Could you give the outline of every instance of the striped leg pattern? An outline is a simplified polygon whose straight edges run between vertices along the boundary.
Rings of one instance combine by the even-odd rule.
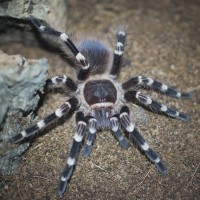
[[[123,136],[122,132],[119,127],[120,126],[119,122],[118,117],[119,116],[115,115],[111,117],[110,120],[111,129],[114,135],[117,139],[118,140],[121,147],[127,149],[129,146],[129,144],[125,137]]]
[[[63,171],[61,175],[59,186],[58,185],[57,191],[60,196],[64,196],[63,195],[66,189],[74,168],[78,155],[81,145],[81,143],[84,137],[87,127],[86,121],[83,112],[78,111],[76,115],[76,120],[77,126],[76,131],[73,138],[73,141],[67,161],[67,164]]]
[[[87,139],[87,141],[84,147],[83,151],[83,155],[84,157],[88,157],[90,155],[92,148],[92,147],[95,137],[97,130],[97,120],[93,117],[91,117],[88,122],[88,126],[89,132]]]
[[[122,84],[122,88],[125,90],[144,88],[151,89],[157,92],[159,92],[170,96],[176,98],[187,99],[192,97],[190,93],[182,93],[170,87],[165,84],[159,82],[150,78],[143,76],[136,76],[138,77],[134,77],[127,81]]]
[[[65,88],[68,92],[73,93],[77,92],[78,90],[76,83],[70,78],[64,75],[65,76],[56,76],[46,80],[46,89],[60,85],[65,87]]]
[[[122,58],[124,49],[125,39],[126,35],[124,31],[119,31],[117,34],[117,41],[116,48],[114,54],[113,64],[110,74],[112,74],[114,76],[118,76],[120,72],[120,70],[122,63]]]
[[[130,139],[132,139],[139,147],[143,152],[144,150],[145,155],[149,158],[151,162],[153,162],[160,173],[165,175],[166,173],[167,175],[167,169],[163,163],[159,156],[153,149],[149,148],[149,146],[148,144],[143,137],[134,126],[134,125],[131,121],[129,115],[129,110],[127,106],[123,106],[121,109],[120,114],[120,121],[125,130],[129,133]]]
[[[175,118],[185,121],[191,120],[189,119],[191,118],[187,115],[181,112],[180,112],[173,108],[169,108],[166,106],[156,101],[151,99],[149,96],[145,95],[140,92],[136,91],[127,91],[124,95],[124,97],[127,101],[142,105],[151,110],[158,113],[162,113],[170,117]]]
[[[56,109],[54,113],[51,114],[42,120],[41,120],[34,125],[22,131],[22,132],[15,135],[10,139],[11,143],[16,143],[20,142],[26,138],[28,138],[36,134],[41,130],[45,128],[55,121],[63,116],[68,114],[70,112],[68,111],[73,111],[77,108],[78,104],[78,100],[75,98],[71,98],[58,108]]]
[[[30,16],[30,19],[32,23],[37,29],[39,32],[56,37],[60,38],[67,46],[74,55],[76,59],[80,65],[81,69],[79,75],[82,79],[83,81],[86,77],[87,74],[88,76],[90,66],[88,61],[85,57],[77,48],[69,37],[66,33],[57,31],[54,29],[48,26],[45,26],[41,24],[40,20],[37,19],[32,16]],[[84,73],[84,77],[81,76],[82,73]]]

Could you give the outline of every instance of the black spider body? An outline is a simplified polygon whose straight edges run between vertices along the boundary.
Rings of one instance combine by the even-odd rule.
[[[77,80],[73,81],[70,77],[64,76],[56,76],[46,81],[46,87],[59,86],[64,86],[67,94],[69,94],[69,98],[51,114],[38,122],[34,125],[22,131],[11,138],[11,143],[17,143],[29,138],[42,130],[55,121],[67,116],[72,112],[76,112],[76,130],[73,138],[73,142],[68,155],[67,163],[61,175],[57,193],[62,196],[66,189],[74,168],[82,142],[86,137],[86,141],[82,155],[86,157],[90,155],[95,136],[97,132],[105,129],[110,130],[119,143],[121,147],[126,149],[129,145],[124,133],[127,132],[131,141],[135,143],[143,151],[146,156],[156,167],[161,174],[167,174],[167,169],[160,157],[154,150],[150,148],[147,142],[139,132],[132,121],[130,115],[130,109],[124,104],[131,102],[140,105],[156,112],[167,116],[185,121],[191,119],[187,115],[173,108],[170,108],[161,103],[154,100],[149,96],[141,92],[140,89],[149,89],[177,98],[191,98],[190,93],[181,93],[166,85],[145,76],[136,76],[122,83],[118,82],[117,78],[120,72],[126,33],[122,30],[117,33],[117,42],[114,54],[103,42],[96,40],[84,40],[80,42],[77,48],[66,34],[55,30],[50,27],[42,25],[39,20],[31,17],[31,21],[36,28],[42,33],[57,37],[63,41],[74,55],[76,60],[75,65],[77,72]]]

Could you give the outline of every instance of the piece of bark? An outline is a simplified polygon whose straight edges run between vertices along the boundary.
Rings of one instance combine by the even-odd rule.
[[[12,170],[16,169],[16,165],[19,163],[20,157],[28,147],[30,143],[25,143],[21,145],[16,146],[9,144],[9,138],[21,130],[22,130],[21,121],[21,117],[25,114],[29,114],[37,108],[40,98],[37,92],[43,90],[47,76],[48,64],[47,59],[43,58],[38,60],[28,60],[19,55],[10,56],[0,51],[0,86],[1,84],[0,93],[0,123],[2,130],[0,136],[0,172],[4,175],[12,174]]]

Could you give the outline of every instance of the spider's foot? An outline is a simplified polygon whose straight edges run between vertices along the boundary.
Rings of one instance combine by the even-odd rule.
[[[156,167],[161,174],[166,175],[167,175],[168,171],[166,166],[164,165],[162,161],[161,161],[157,163],[155,163],[155,165]]]
[[[190,93],[181,93],[181,97],[179,98],[184,99],[191,99],[192,98],[192,94]]]
[[[57,192],[59,196],[63,196],[63,195],[67,188],[68,180],[70,179],[73,169],[73,165],[68,165],[61,175],[60,183],[59,184],[57,190]]]
[[[83,155],[85,158],[89,156],[91,152],[92,148],[92,145],[87,145],[87,143],[84,147],[83,151]]]
[[[184,113],[180,112],[175,109],[171,108],[167,108],[166,114],[171,117],[179,119],[186,122],[187,120],[188,122],[191,118],[191,117]]]
[[[148,158],[153,162],[158,170],[161,174],[166,175],[167,173],[167,169],[165,165],[164,166],[163,162],[155,151],[149,148],[149,149],[146,150],[145,153]]]
[[[119,143],[122,148],[127,149],[128,149],[129,145],[128,141],[123,137],[121,140],[119,138]]]

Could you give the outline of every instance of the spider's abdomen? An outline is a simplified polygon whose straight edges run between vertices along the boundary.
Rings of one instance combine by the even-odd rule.
[[[78,46],[78,47],[81,53],[89,60],[90,66],[90,74],[100,74],[104,73],[107,67],[109,67],[112,58],[111,57],[111,56],[109,48],[103,42],[96,40],[82,40]]]
[[[107,80],[94,80],[87,82],[84,88],[84,96],[86,101],[90,106],[94,104],[101,103],[115,103],[117,98],[117,91],[114,85],[111,81]]]

